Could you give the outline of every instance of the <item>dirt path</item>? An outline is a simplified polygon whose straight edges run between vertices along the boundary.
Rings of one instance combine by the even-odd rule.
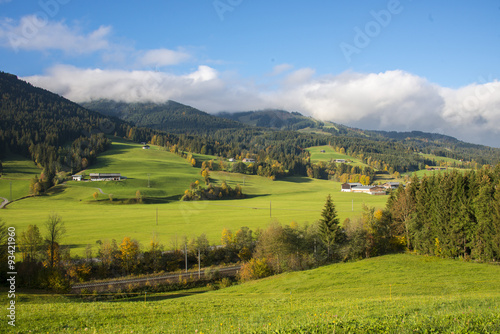
[[[2,201],[2,203],[0,205],[0,209],[4,208],[3,207],[9,203],[8,199],[3,197],[0,197],[0,198]]]

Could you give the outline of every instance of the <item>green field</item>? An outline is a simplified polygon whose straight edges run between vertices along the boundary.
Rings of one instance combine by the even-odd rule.
[[[311,162],[314,163],[321,162],[319,161],[329,162],[333,159],[343,159],[352,161],[352,166],[368,166],[363,163],[360,159],[354,158],[345,154],[337,153],[331,146],[327,145],[325,146],[319,146],[308,148],[307,151],[309,151],[311,155]],[[324,153],[320,152],[324,149]]]
[[[336,264],[307,271],[289,273],[220,290],[201,293],[175,293],[148,295],[145,303],[144,296],[128,300],[89,303],[65,296],[51,296],[31,294],[18,294],[16,331],[24,333],[29,331],[40,333],[292,333],[499,333],[500,326],[500,266],[481,264],[404,254],[369,259],[351,263]],[[6,306],[6,293],[1,293],[0,301]],[[6,320],[0,326],[6,326]]]
[[[87,244],[92,245],[97,250],[96,241],[115,239],[119,241],[126,236],[137,239],[142,245],[147,246],[154,232],[165,246],[170,247],[172,239],[186,237],[191,238],[205,233],[212,244],[219,244],[223,227],[235,231],[244,225],[254,229],[267,226],[273,220],[288,224],[294,221],[300,224],[319,220],[327,195],[331,194],[342,222],[347,217],[360,216],[363,204],[380,208],[385,206],[387,197],[362,194],[340,193],[340,183],[329,181],[298,177],[275,181],[263,177],[221,172],[211,172],[212,181],[219,183],[225,180],[230,186],[241,185],[247,198],[240,200],[182,202],[178,200],[191,183],[201,179],[200,169],[193,167],[184,159],[172,153],[160,150],[154,146],[144,151],[141,145],[115,139],[112,148],[98,157],[97,163],[84,172],[111,172],[120,173],[128,179],[117,182],[87,182],[69,181],[52,189],[47,195],[15,201],[0,211],[0,216],[7,225],[16,227],[20,233],[29,224],[37,224],[44,233],[43,224],[51,212],[58,213],[65,221],[67,233],[62,243],[71,245],[72,254],[82,255]],[[122,199],[134,198],[137,190],[149,199],[149,204],[117,204]],[[99,194],[97,202],[92,196],[98,186],[106,194]],[[113,194],[114,202],[110,202],[108,194]],[[158,226],[155,218],[158,209]]]
[[[29,195],[29,187],[30,181],[35,175],[39,175],[41,173],[41,169],[37,168],[32,161],[17,155],[12,155],[2,161],[3,169],[3,173],[0,179],[0,196],[11,200],[10,195],[10,185],[12,182],[12,200],[14,200]]]

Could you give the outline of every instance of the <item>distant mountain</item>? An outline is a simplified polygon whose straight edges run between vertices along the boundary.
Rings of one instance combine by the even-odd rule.
[[[405,132],[387,131],[365,130],[350,127],[332,122],[317,120],[311,117],[304,116],[297,112],[291,112],[275,109],[257,111],[237,112],[233,113],[221,112],[217,116],[237,121],[251,126],[284,130],[294,130],[314,134],[323,134],[335,137],[336,142],[342,138],[359,138],[356,146],[368,139],[372,143],[371,146],[377,146],[382,142],[389,144],[396,143],[401,147],[406,147],[406,152],[422,152],[455,159],[469,161],[473,160],[482,164],[500,162],[500,149],[463,142],[453,137],[440,134],[417,131]]]
[[[109,100],[97,100],[80,104],[86,108],[110,116],[114,116],[138,126],[161,130],[171,133],[204,133],[216,130],[232,128],[241,128],[245,126],[241,123],[228,119],[220,118],[186,105],[173,101],[168,101],[164,103],[132,103],[120,102]]]
[[[222,112],[216,115],[216,116],[240,122],[251,126],[272,128],[286,130],[297,130],[309,127],[315,127],[324,123],[311,118],[303,116],[303,115],[297,112],[291,112],[275,109],[268,109],[266,110],[230,113],[226,112]]]

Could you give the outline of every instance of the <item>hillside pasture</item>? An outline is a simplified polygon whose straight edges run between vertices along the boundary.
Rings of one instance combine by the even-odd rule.
[[[352,263],[336,264],[308,271],[287,273],[215,291],[188,293],[169,293],[143,296],[130,300],[106,301],[90,303],[64,296],[44,296],[18,294],[17,331],[91,333],[95,332],[160,333],[356,333],[494,333],[500,332],[500,267],[496,266],[405,254],[398,254],[374,258]],[[4,303],[7,294],[3,293],[0,297]]]
[[[192,167],[188,161],[176,155],[153,146],[148,150],[143,150],[141,145],[122,141],[115,141],[111,149],[98,157],[98,162],[84,173],[111,172],[120,173],[128,179],[120,181],[90,182],[69,181],[65,184],[56,186],[46,195],[14,202],[1,211],[2,219],[9,225],[14,225],[20,233],[30,224],[37,224],[43,230],[43,225],[49,214],[55,211],[65,221],[67,233],[62,243],[71,245],[72,254],[83,255],[87,243],[97,250],[96,241],[115,239],[119,242],[126,236],[136,239],[144,246],[148,245],[154,233],[168,249],[175,240],[179,241],[185,236],[191,239],[204,233],[212,244],[220,244],[221,233],[224,227],[236,232],[241,226],[247,226],[253,230],[265,227],[273,220],[289,225],[293,220],[300,224],[316,222],[319,218],[327,196],[331,194],[341,220],[360,216],[364,205],[380,208],[385,206],[387,196],[372,196],[365,194],[340,193],[340,183],[301,177],[293,177],[278,181],[256,176],[222,172],[211,172],[212,183],[220,184],[225,181],[232,187],[241,185],[246,198],[238,200],[183,202],[178,200],[193,181],[201,180],[200,168]],[[145,198],[143,203],[135,204],[134,198],[138,189]],[[99,192],[97,200],[92,197],[95,192]],[[113,202],[109,198],[109,194],[113,194]],[[158,211],[158,225],[155,219]]]
[[[351,166],[359,166],[363,167],[368,165],[363,163],[360,159],[336,152],[330,145],[326,145],[324,146],[318,146],[307,148],[307,150],[311,155],[311,162],[316,163],[321,161],[325,162],[329,162],[336,159],[343,159],[352,161]],[[324,150],[326,152],[320,152]]]
[[[39,176],[42,170],[35,165],[34,162],[19,155],[12,154],[2,161],[3,168],[3,172],[0,178],[0,196],[10,200],[10,184],[12,181],[12,200],[14,200],[29,195],[29,190],[30,180],[35,176]]]

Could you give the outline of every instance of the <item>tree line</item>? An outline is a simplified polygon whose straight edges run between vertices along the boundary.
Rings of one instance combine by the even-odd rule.
[[[407,248],[420,253],[446,257],[455,257],[470,258],[485,261],[500,261],[500,164],[494,168],[486,166],[476,171],[459,172],[455,170],[447,173],[436,174],[418,179],[415,175],[407,187],[399,190],[389,199],[387,207],[387,214],[390,218],[399,228],[406,240]]]

